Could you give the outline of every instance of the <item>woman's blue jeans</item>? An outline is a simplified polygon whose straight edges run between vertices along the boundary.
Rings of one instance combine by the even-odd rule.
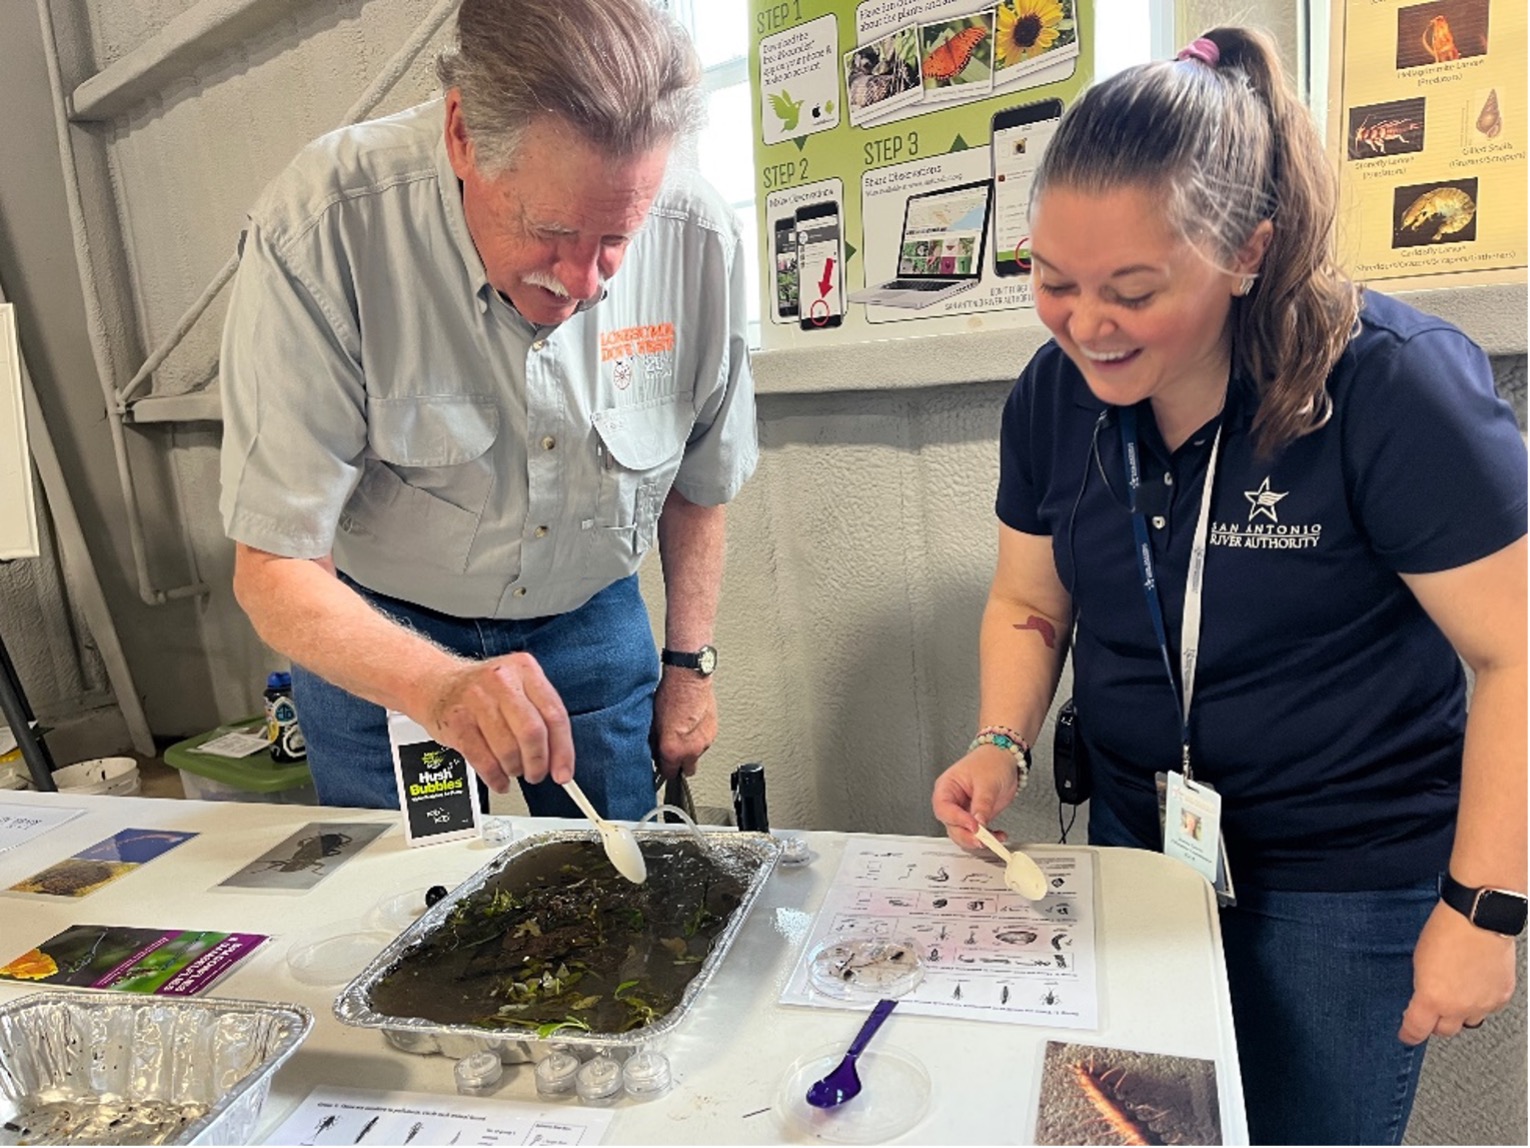
[[[1251,1142],[1255,1144],[1399,1144],[1404,1135],[1427,1045],[1405,1046],[1396,1035],[1413,987],[1412,952],[1438,896],[1434,881],[1418,885],[1377,891],[1326,893],[1237,888],[1237,906],[1221,909],[1220,918]],[[1090,844],[1153,849],[1154,844],[1137,841],[1100,800],[1090,802]]]
[[[636,820],[655,806],[655,787],[649,738],[659,666],[648,616],[634,575],[610,585],[578,609],[565,614],[525,620],[463,620],[378,594],[346,578],[347,583],[381,612],[458,654],[482,660],[521,651],[533,655],[560,696],[570,716],[578,782],[596,807],[610,818]],[[315,785],[321,804],[395,809],[399,805],[384,709],[349,693],[295,664],[292,686]],[[576,818],[583,816],[564,791],[549,779],[535,785],[521,784],[528,807],[533,815]]]

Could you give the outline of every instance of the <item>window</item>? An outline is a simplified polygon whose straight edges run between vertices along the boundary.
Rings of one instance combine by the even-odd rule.
[[[753,141],[754,135],[747,55],[749,49],[748,0],[655,0],[691,32],[704,70],[703,87],[707,94],[709,122],[698,143],[698,161],[701,172],[734,208],[744,234],[751,346],[759,345],[759,245],[748,238],[757,235]],[[1095,17],[1094,74],[1098,79],[1150,58],[1165,58],[1173,52],[1173,0],[1094,0]]]

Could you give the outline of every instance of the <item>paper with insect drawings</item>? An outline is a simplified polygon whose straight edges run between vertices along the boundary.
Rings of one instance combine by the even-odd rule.
[[[339,868],[387,830],[387,824],[360,822],[311,822],[222,882],[219,886],[249,889],[304,891],[312,888]]]
[[[288,1119],[264,1141],[272,1145],[592,1145],[601,1143],[614,1114],[609,1110],[560,1103],[547,1105],[455,1095],[376,1091],[323,1086],[310,1093]]]
[[[1068,1028],[1097,1028],[1098,1001],[1094,895],[1094,854],[1084,850],[1033,854],[1048,879],[1049,893],[1035,904],[1004,886],[1002,863],[965,853],[952,843],[932,840],[926,843],[890,838],[865,838],[850,842],[780,1002],[842,1009],[847,1004],[813,989],[808,976],[808,958],[823,941],[868,934],[913,943],[925,968],[922,981],[900,1001],[899,1010],[923,1014]]]

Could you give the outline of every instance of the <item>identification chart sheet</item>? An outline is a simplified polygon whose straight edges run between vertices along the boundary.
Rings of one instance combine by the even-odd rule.
[[[1097,1028],[1098,1002],[1094,898],[1094,856],[1090,851],[1033,853],[1048,880],[1049,894],[1034,903],[1004,887],[1002,864],[965,853],[949,842],[869,838],[850,842],[819,911],[800,960],[781,998],[782,1003],[844,1008],[846,1004],[813,988],[809,970],[815,951],[849,937],[871,936],[913,944],[924,967],[923,980],[900,1000],[899,1009],[922,1014],[1083,1029]]]
[[[601,1143],[612,1117],[610,1110],[564,1104],[545,1106],[514,1101],[447,1095],[324,1087],[315,1089],[265,1142],[274,1145],[592,1145]]]

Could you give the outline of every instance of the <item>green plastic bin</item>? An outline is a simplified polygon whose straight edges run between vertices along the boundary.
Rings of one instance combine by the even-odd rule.
[[[200,745],[230,732],[260,733],[264,728],[264,719],[258,716],[225,725],[168,747],[163,754],[165,762],[180,771],[186,798],[203,800],[317,805],[318,801],[307,762],[274,763],[267,753],[258,753],[242,758],[230,758],[196,751]]]

